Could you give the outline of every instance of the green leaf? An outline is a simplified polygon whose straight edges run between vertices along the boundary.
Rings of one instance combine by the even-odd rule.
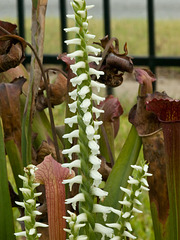
[[[132,126],[130,132],[122,149],[109,176],[104,189],[106,191],[110,194],[106,197],[103,203],[103,205],[105,205],[110,206],[119,210],[120,204],[117,202],[123,199],[123,197],[124,193],[120,190],[120,186],[125,187],[127,186],[127,181],[129,176],[131,175],[132,171],[131,165],[136,163],[141,147],[141,139],[138,135],[136,130],[134,126]],[[112,213],[111,212],[108,216],[108,222],[115,222],[116,218],[116,216]]]
[[[14,177],[18,191],[18,193],[21,201],[22,199],[22,194],[19,188],[22,187],[22,180],[18,177],[19,173],[20,175],[24,175],[23,170],[23,168],[21,156],[19,150],[17,146],[13,140],[9,140],[11,141],[6,141],[5,144],[6,151],[10,162]]]
[[[11,203],[8,185],[7,170],[6,163],[6,159],[4,147],[4,141],[1,122],[0,120],[0,214],[0,239],[7,240],[11,240],[15,239],[14,232],[13,217]]]

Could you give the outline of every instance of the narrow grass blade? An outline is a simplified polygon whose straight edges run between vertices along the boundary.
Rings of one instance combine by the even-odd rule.
[[[7,240],[11,240],[15,239],[14,233],[13,218],[11,203],[9,191],[8,186],[7,170],[6,165],[6,159],[4,147],[4,141],[1,122],[0,120],[0,239]]]

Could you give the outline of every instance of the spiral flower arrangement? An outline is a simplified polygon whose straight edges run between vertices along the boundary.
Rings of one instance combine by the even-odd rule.
[[[23,187],[19,189],[22,192],[23,196],[23,202],[20,202],[16,201],[16,204],[25,209],[25,215],[22,217],[16,219],[19,221],[24,221],[25,227],[25,231],[15,233],[16,236],[22,236],[29,240],[38,240],[41,235],[40,233],[37,233],[37,227],[48,227],[48,225],[43,223],[38,222],[36,221],[36,217],[37,215],[41,215],[42,213],[37,210],[37,208],[40,204],[36,202],[36,198],[42,194],[41,192],[37,193],[36,191],[35,193],[35,188],[41,184],[35,181],[35,172],[37,169],[37,167],[31,164],[24,168],[25,176],[19,175],[19,178],[23,180]]]
[[[134,217],[133,214],[136,213],[142,213],[142,211],[136,208],[135,205],[139,205],[138,206],[142,205],[138,198],[140,194],[141,196],[142,190],[149,191],[147,179],[146,180],[147,176],[152,176],[152,174],[148,172],[148,165],[142,162],[142,166],[135,165],[131,165],[131,166],[134,170],[136,172],[136,176],[134,177],[129,176],[128,184],[132,187],[130,189],[121,187],[120,188],[125,194],[123,201],[118,201],[121,205],[121,211],[115,210],[111,208],[111,212],[112,211],[119,216],[117,223],[113,223],[105,224],[109,227],[114,228],[113,238],[110,240],[123,240],[127,238],[125,237],[128,237],[132,239],[137,239],[135,238],[137,237],[132,234],[132,228],[130,222],[130,220]]]
[[[76,51],[66,55],[76,61],[70,67],[75,76],[69,80],[74,88],[76,89],[69,93],[69,95],[74,102],[68,104],[70,110],[74,115],[71,117],[65,119],[65,124],[68,124],[72,128],[73,124],[77,124],[78,128],[62,136],[72,144],[72,138],[78,138],[77,144],[67,149],[63,149],[63,154],[68,155],[70,162],[62,165],[71,169],[71,168],[75,167],[79,168],[78,175],[71,179],[64,180],[63,183],[68,184],[71,190],[74,183],[79,183],[79,193],[73,197],[66,199],[65,204],[72,204],[72,207],[75,211],[78,202],[79,206],[79,215],[68,211],[69,215],[64,217],[69,225],[69,228],[64,229],[68,234],[70,240],[73,239],[83,240],[88,239],[95,239],[95,233],[100,233],[103,240],[106,236],[111,239],[125,239],[120,237],[132,237],[130,224],[128,221],[132,216],[132,212],[136,210],[133,206],[134,202],[139,203],[135,198],[137,192],[141,184],[141,181],[137,183],[136,181],[130,178],[128,183],[133,184],[132,191],[123,189],[122,190],[128,194],[124,201],[120,202],[123,206],[122,211],[98,204],[97,197],[102,200],[109,194],[98,187],[102,181],[102,177],[98,170],[102,161],[98,158],[99,150],[98,140],[100,137],[97,133],[98,127],[103,123],[100,121],[94,120],[94,115],[98,118],[103,111],[93,106],[93,102],[98,104],[105,99],[97,95],[92,92],[92,87],[96,87],[98,91],[106,86],[103,84],[95,81],[91,79],[91,74],[96,75],[97,79],[105,72],[95,70],[89,66],[89,63],[93,61],[98,64],[101,59],[102,58],[97,56],[100,51],[100,49],[88,45],[88,40],[96,37],[88,32],[88,21],[87,10],[92,8],[93,6],[86,6],[86,0],[74,0],[71,4],[74,11],[74,15],[67,15],[67,17],[75,20],[75,27],[67,28],[64,30],[67,32],[74,32],[76,35],[74,39],[67,40],[65,41],[67,45],[76,44]],[[107,216],[111,211],[119,215],[119,219],[117,223],[104,225],[96,222],[96,213],[102,213],[105,221]],[[142,176],[146,176],[146,169],[141,168],[142,177],[145,184],[145,180]],[[71,161],[74,153],[78,156],[76,160]],[[94,56],[89,56],[90,52]]]
[[[89,34],[88,29],[88,21],[87,10],[94,6],[86,6],[86,2],[83,0],[75,0],[71,3],[75,14],[73,15],[68,15],[67,17],[75,19],[76,25],[77,26],[65,29],[66,32],[75,32],[77,36],[73,39],[65,41],[67,45],[72,44],[76,44],[76,50],[72,53],[66,55],[71,58],[75,58],[75,63],[70,66],[73,72],[76,76],[70,80],[72,84],[76,89],[69,93],[70,97],[74,100],[69,106],[70,111],[75,114],[73,117],[65,119],[65,123],[72,127],[73,124],[77,123],[78,129],[64,135],[63,137],[68,139],[71,144],[73,136],[74,137],[78,138],[78,143],[70,148],[63,150],[63,154],[68,154],[71,161],[72,157],[72,153],[76,153],[79,159],[63,165],[70,168],[75,167],[79,167],[79,175],[75,176],[74,178],[62,181],[65,183],[70,183],[70,190],[75,182],[76,183],[80,184],[79,193],[72,198],[66,199],[66,204],[72,204],[73,209],[76,209],[76,203],[79,202],[79,209],[80,215],[76,217],[72,213],[67,220],[74,223],[70,225],[70,230],[66,230],[70,235],[69,240],[73,236],[77,236],[77,230],[81,232],[81,239],[95,239],[95,231],[100,225],[95,222],[94,213],[103,211],[101,205],[97,204],[94,204],[96,197],[103,199],[108,193],[99,188],[102,178],[101,174],[98,171],[101,161],[97,156],[100,152],[97,140],[101,137],[96,133],[98,128],[102,123],[101,121],[97,121],[92,118],[94,113],[97,119],[103,111],[92,105],[94,100],[97,104],[105,99],[92,93],[92,87],[96,87],[99,91],[105,85],[92,80],[90,75],[95,74],[98,80],[98,78],[105,73],[89,67],[89,63],[93,61],[98,63],[102,59],[96,55],[100,52],[100,49],[88,45],[88,40],[94,38],[94,35]],[[78,220],[81,216],[84,216],[83,220],[80,224]],[[89,53],[92,53],[97,56],[89,56]]]

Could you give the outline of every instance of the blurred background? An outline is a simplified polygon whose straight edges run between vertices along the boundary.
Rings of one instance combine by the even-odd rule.
[[[107,34],[113,37],[118,37],[120,44],[120,50],[123,54],[123,46],[126,41],[128,44],[129,55],[134,57],[133,63],[138,67],[141,66],[150,68],[156,75],[157,79],[156,88],[159,92],[165,90],[172,98],[180,98],[180,0],[125,0],[87,0],[87,4],[93,4],[96,6],[88,12],[94,17],[90,22],[90,32],[96,35],[96,42]],[[44,51],[45,55],[44,61],[48,63],[56,63],[56,56],[60,53],[66,51],[71,51],[71,49],[67,49],[62,39],[70,36],[63,34],[63,26],[69,26],[73,24],[70,20],[63,20],[67,12],[72,14],[72,9],[70,5],[70,0],[48,0],[45,39]],[[30,33],[31,25],[31,0],[0,0],[0,7],[1,20],[5,20],[10,21],[19,25],[19,32],[27,41],[31,41]],[[132,89],[134,96],[137,94],[134,87],[138,87],[134,80],[134,76],[126,74],[124,83],[112,92],[118,95],[123,93]],[[30,54],[29,50],[26,54]],[[27,62],[29,61],[27,56]]]

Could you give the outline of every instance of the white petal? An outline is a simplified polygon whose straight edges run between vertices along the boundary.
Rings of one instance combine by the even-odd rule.
[[[90,174],[91,178],[95,179],[94,180],[93,185],[97,187],[98,187],[102,180],[102,175],[96,170],[90,170]]]
[[[33,226],[38,227],[48,227],[48,225],[40,222],[35,222],[35,225]]]
[[[122,200],[124,201],[119,201],[119,203],[128,207],[132,206],[131,205],[131,202],[130,202],[126,200]]]
[[[147,191],[149,191],[149,188],[142,186],[141,185],[141,189]]]
[[[71,198],[65,200],[65,204],[72,204],[73,209],[75,210],[76,208],[76,203],[79,202],[84,202],[85,201],[84,194],[82,193],[80,193]]]
[[[20,175],[17,176],[25,182],[28,182],[28,178],[24,176]]]
[[[91,75],[95,74],[98,80],[100,77],[100,75],[104,75],[104,72],[102,71],[97,70],[93,68],[89,68],[89,74]]]
[[[39,186],[40,186],[40,183],[32,183],[32,188],[34,189]]]
[[[80,61],[74,64],[70,65],[70,67],[73,73],[76,74],[77,70],[81,68],[85,68],[86,66],[85,62],[84,61]]]
[[[93,16],[89,15],[91,16],[87,16],[87,20],[89,20],[93,18]]]
[[[85,98],[86,94],[90,92],[90,90],[88,86],[83,86],[78,93],[78,94],[83,100]]]
[[[125,222],[125,226],[127,227],[128,231],[132,231],[132,228],[130,223],[129,222]]]
[[[99,197],[101,201],[108,195],[108,192],[105,191],[97,187],[92,187],[91,189],[91,193],[94,195]]]
[[[33,205],[35,204],[35,200],[33,199],[28,199],[26,202]]]
[[[93,53],[97,56],[99,52],[100,54],[101,50],[98,48],[93,47],[93,46],[88,45],[87,44],[86,49],[89,54],[90,52]]]
[[[145,186],[149,187],[149,185],[146,179],[144,178],[142,178],[141,181]]]
[[[111,211],[119,216],[121,216],[121,213],[123,213],[119,210],[115,209],[111,207]]]
[[[98,105],[101,101],[103,101],[106,99],[103,97],[101,97],[93,93],[92,94],[92,99],[96,101]]]
[[[139,181],[138,180],[133,178],[130,176],[129,175],[129,180],[127,182],[132,185],[134,184],[137,185],[139,184]]]
[[[111,240],[121,240],[119,236],[113,236],[115,237],[111,238]]]
[[[98,130],[99,126],[103,124],[103,122],[101,121],[94,121],[94,126],[95,130]]]
[[[142,167],[137,165],[131,165],[132,168],[137,170],[141,172],[142,171]]]
[[[96,87],[98,91],[99,92],[101,88],[105,88],[105,84],[97,82],[98,81],[91,80],[91,87]]]
[[[25,206],[24,202],[15,201],[16,204],[24,208],[25,208]]]
[[[42,195],[42,192],[37,192],[39,193],[34,193],[34,197],[38,197]]]
[[[75,15],[73,14],[67,14],[66,17],[70,19],[75,19]]]
[[[135,196],[138,197],[142,192],[138,190],[135,191]]]
[[[22,236],[26,237],[26,231],[23,231],[19,232],[13,234],[18,237],[18,236]]]
[[[68,138],[68,140],[72,145],[72,138],[76,138],[79,137],[79,130],[77,129],[67,134],[65,134],[64,133],[63,138]]]
[[[126,188],[121,187],[119,188],[129,196],[131,195],[131,190],[130,190]]]
[[[72,154],[75,153],[79,153],[80,151],[80,147],[78,143],[77,145],[75,145],[68,149],[64,149],[62,152],[62,154],[68,154],[68,156],[71,160],[72,158]]]
[[[68,93],[71,98],[71,99],[76,100],[77,96],[77,89],[72,90],[74,91]]]
[[[92,107],[92,110],[95,114],[97,119],[99,117],[101,113],[104,113],[104,110],[103,109],[99,109],[95,107]]]
[[[36,230],[35,228],[31,228],[29,231],[29,235],[31,235],[35,234]]]
[[[66,118],[64,121],[66,125],[67,123],[71,128],[72,126],[72,125],[77,123],[77,116],[74,116],[70,118]]]
[[[66,56],[71,58],[71,60],[76,57],[83,57],[84,53],[82,50],[77,50],[71,53],[67,54],[68,55]]]
[[[86,124],[84,125],[89,125],[92,118],[92,116],[90,112],[86,112],[83,117],[83,122]]]
[[[77,101],[72,102],[74,103],[68,104],[69,108],[72,113],[75,113],[77,108]]]
[[[83,81],[88,79],[88,75],[86,73],[82,73],[82,74],[78,76],[71,79],[70,81],[75,88],[76,85],[80,85],[82,82]]]
[[[29,216],[24,216],[16,219],[18,220],[16,221],[26,221],[30,222],[31,221],[31,217]]]
[[[91,104],[91,103],[90,99],[84,99],[80,106],[82,110],[84,113],[87,112],[88,109]]]
[[[86,127],[86,131],[87,137],[89,140],[93,140],[93,136],[94,138],[95,131],[93,126],[90,125]]]
[[[149,173],[146,173],[142,176],[146,177],[147,176],[152,176],[154,174]]]
[[[34,209],[33,214],[38,215],[42,215],[42,213],[40,211],[36,210],[35,211]]]
[[[105,225],[111,228],[115,228],[119,230],[120,230],[121,226],[120,224],[116,223],[110,223]]]
[[[142,211],[137,209],[133,207],[132,211],[138,213],[144,213]]]
[[[77,237],[77,240],[88,240],[88,237],[85,235],[81,235]],[[73,237],[73,239],[74,239],[74,238]]]
[[[25,194],[29,194],[30,195],[31,194],[31,190],[27,188],[19,188],[20,191]]]
[[[78,175],[70,179],[66,179],[61,182],[64,184],[65,184],[69,183],[70,191],[72,190],[72,187],[74,183],[76,183],[81,184],[82,182],[82,176],[80,175]]]
[[[83,223],[81,224],[75,224],[74,227],[75,232],[76,231],[81,228],[85,226],[86,224],[87,223]]]
[[[105,206],[98,204],[94,204],[93,207],[93,212],[96,213],[102,213],[103,214],[103,218],[105,222],[107,219],[107,214],[111,212],[111,211],[110,207]]]
[[[95,7],[95,5],[86,5],[86,9],[89,10]]]
[[[87,22],[83,22],[83,26],[84,28],[88,28],[88,23]]]
[[[79,33],[80,28],[78,27],[72,27],[68,28],[64,28],[64,31],[67,32],[72,32]]]
[[[134,239],[136,239],[136,237],[127,231],[123,231],[125,232],[121,235],[127,237]]]
[[[127,218],[131,215],[130,212],[126,212],[121,216],[126,219]]]
[[[66,228],[63,228],[64,231],[70,234],[71,234],[71,230]]]
[[[142,204],[138,199],[134,199],[134,203],[139,204],[137,205],[142,205]]]
[[[39,233],[36,235],[40,238],[42,235],[43,234]]]
[[[113,229],[106,227],[98,223],[95,223],[95,227],[94,231],[97,232],[101,233],[103,237],[104,236],[106,235],[108,237],[112,238],[113,230]]]
[[[91,140],[90,140],[88,144],[89,148],[90,148],[93,155],[96,155],[100,153],[99,150],[99,145],[95,142],[97,141]]]
[[[69,169],[71,173],[71,169],[74,167],[80,168],[81,166],[81,162],[79,159],[75,160],[69,163],[65,163],[60,166],[65,167],[69,168]]]
[[[78,10],[77,13],[81,15],[82,18],[85,18],[86,14],[86,11],[84,10]]]
[[[90,154],[89,161],[90,163],[94,165],[100,165],[101,163],[101,158],[100,160],[97,156],[91,155]]]
[[[81,39],[77,38],[72,39],[63,41],[68,45],[73,44],[77,45],[81,45]]]
[[[99,63],[102,59],[102,57],[90,56],[88,56],[88,62],[95,62],[96,64],[100,64]]]
[[[85,34],[85,38],[88,40],[89,39],[93,39],[97,36],[96,35],[90,34]]]
[[[87,222],[87,217],[86,213],[82,213],[78,215],[77,218],[76,222],[78,223],[81,222]]]
[[[149,166],[146,164],[145,164],[143,168],[143,169],[147,174]]]

